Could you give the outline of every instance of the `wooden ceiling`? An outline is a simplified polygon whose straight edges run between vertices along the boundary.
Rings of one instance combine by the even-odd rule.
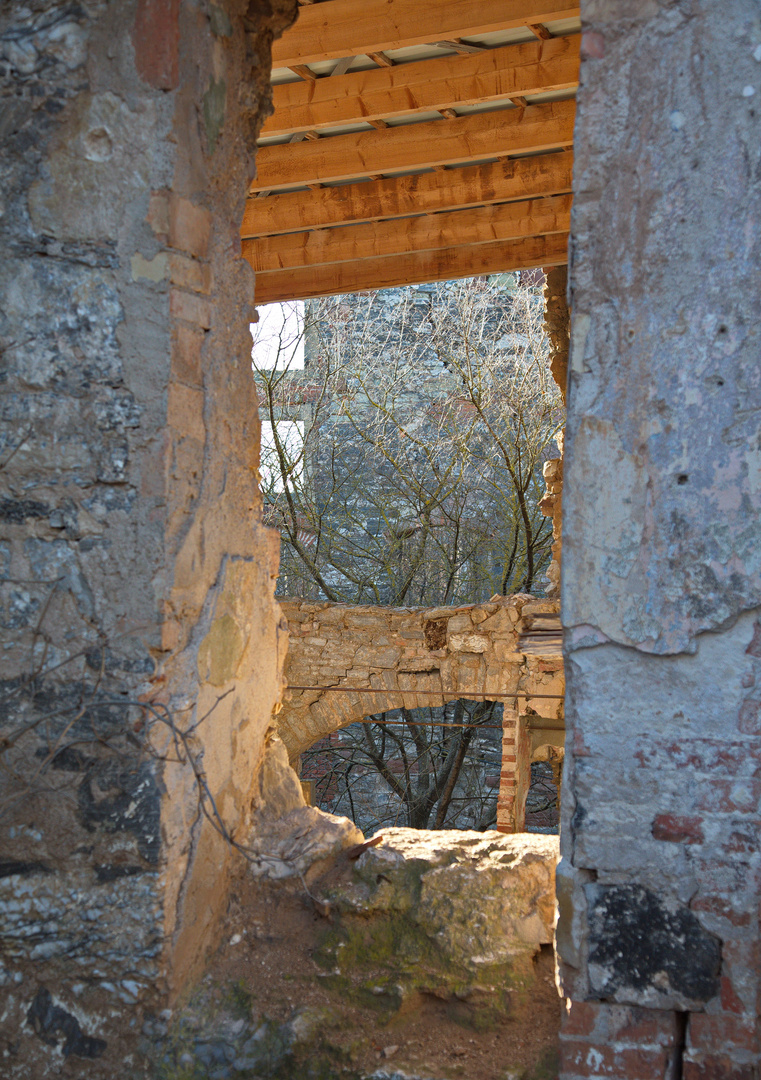
[[[298,20],[273,47],[273,114],[263,126],[257,156],[257,178],[251,186],[241,231],[244,254],[256,272],[257,304],[565,263],[571,204],[572,143],[579,60],[579,5],[531,0],[303,0]]]

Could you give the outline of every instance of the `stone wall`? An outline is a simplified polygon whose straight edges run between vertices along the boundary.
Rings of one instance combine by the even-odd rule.
[[[564,1026],[563,1079],[594,1077],[749,1078],[758,1076],[760,822],[758,815],[761,695],[761,496],[758,430],[761,401],[757,299],[761,291],[759,106],[761,39],[758,4],[747,0],[632,4],[612,0],[584,0],[581,81],[576,131],[571,273],[572,331],[565,468],[562,610],[566,636],[567,748],[561,838],[559,951],[564,992],[573,1000]]]
[[[423,609],[350,606],[285,599],[280,602],[291,635],[284,677],[289,687],[319,687],[311,690],[288,689],[277,719],[277,729],[294,764],[300,754],[318,740],[367,716],[401,707],[416,708],[479,695],[504,700],[502,759],[498,805],[498,828],[503,831],[522,831],[532,758],[541,744],[562,743],[562,734],[540,725],[543,719],[563,723],[563,675],[560,655],[532,655],[533,645],[522,645],[522,638],[536,628],[537,620],[557,614],[558,601],[538,600],[524,593],[477,605]],[[358,689],[378,688],[376,693],[359,693]]]
[[[213,941],[231,858],[230,848],[200,811],[198,780],[186,760],[191,749],[225,828],[235,837],[246,830],[252,781],[280,686],[278,613],[272,597],[279,538],[262,526],[256,480],[258,425],[249,354],[254,282],[237,240],[258,125],[268,104],[269,44],[295,15],[295,0],[249,9],[244,1],[66,5],[52,0],[23,6],[7,2],[0,13],[3,261],[0,265],[0,339],[3,362],[0,575],[4,771],[0,821],[3,959],[0,981],[5,1076],[47,1075],[50,1056],[90,1059],[88,1076],[112,1075],[125,1056],[118,1040],[147,999],[180,988]],[[169,721],[187,735],[185,744],[170,736]]]

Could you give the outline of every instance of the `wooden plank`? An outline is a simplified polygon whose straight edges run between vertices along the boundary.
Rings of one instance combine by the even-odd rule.
[[[359,260],[353,262],[298,269],[283,273],[265,273],[256,275],[255,300],[257,306],[279,301],[385,288],[406,284],[427,282],[565,264],[567,260],[567,233],[550,236],[443,249],[437,251]]]
[[[330,0],[330,3],[316,4],[300,11],[296,22],[272,46],[273,67],[284,67],[343,57],[350,54],[366,54],[449,38],[475,36],[481,34],[571,18],[579,17],[579,4],[548,0],[436,0],[430,3],[419,0]]]
[[[397,217],[424,212],[430,213],[563,193],[571,190],[573,159],[571,151],[462,168],[321,189],[317,195],[305,190],[248,199],[240,232],[243,238],[321,228]]]
[[[243,241],[243,254],[256,272],[285,272],[294,268],[328,264],[443,248],[502,241],[568,231],[570,227],[571,194],[552,197],[402,219]]]
[[[257,178],[249,190],[282,189],[321,182],[330,183],[347,179],[479,160],[514,154],[534,153],[572,145],[576,101],[566,100],[516,109],[506,109],[442,120],[324,138],[314,142],[286,143],[261,147],[257,154]]]
[[[537,41],[490,50],[473,55],[449,56],[389,67],[379,68],[308,82],[285,83],[273,87],[274,113],[265,123],[261,134],[268,136],[284,135],[302,130],[397,117],[423,111],[572,88],[578,84],[579,58],[579,35],[542,42]]]

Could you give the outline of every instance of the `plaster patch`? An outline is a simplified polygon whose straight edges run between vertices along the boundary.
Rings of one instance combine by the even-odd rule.
[[[139,252],[131,257],[131,267],[132,279],[135,281],[143,279],[158,283],[167,278],[168,260],[166,253],[161,252],[151,260],[147,260]]]
[[[208,634],[204,639],[199,649],[198,660],[198,668],[200,679],[215,686],[222,686],[235,676],[244,650],[244,640],[240,629],[231,615],[225,614],[214,621]]]

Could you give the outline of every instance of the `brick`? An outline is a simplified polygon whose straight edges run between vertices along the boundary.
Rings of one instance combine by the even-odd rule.
[[[655,1080],[665,1076],[671,1052],[668,1048],[643,1049],[639,1048],[622,1048],[586,1041],[566,1040],[561,1037],[560,1048],[561,1075],[572,1073],[593,1077],[610,1077],[616,1080]]]
[[[179,196],[173,195],[170,200],[169,209],[169,243],[174,248],[200,258],[206,258],[208,254],[211,232],[212,216],[210,212]]]
[[[746,700],[741,705],[739,714],[738,723],[739,731],[745,734],[756,735],[761,734],[761,702],[752,700]]]
[[[202,349],[205,338],[204,330],[181,323],[176,323],[173,329],[173,335],[171,361],[172,380],[200,387],[202,383]]]
[[[761,798],[761,778],[748,778],[728,779],[713,776],[709,782],[699,787],[695,801],[696,809],[721,813],[742,813],[755,810]]]
[[[204,396],[202,391],[187,387],[181,384],[170,383],[168,398],[168,412],[167,417],[168,423],[176,432],[185,437],[192,438],[200,442],[205,442],[206,433],[203,417]]]
[[[688,1027],[688,1040],[687,1044],[690,1049],[704,1050],[710,1053],[718,1049],[726,1050],[730,1048],[749,1051],[757,1051],[758,1045],[755,1017],[749,1015],[739,1016],[733,1013],[726,1012],[719,1014],[695,1013],[691,1014]]]
[[[731,981],[727,976],[723,976],[720,981],[721,989],[721,1003],[723,1011],[728,1011],[739,1014],[743,1012],[743,1003],[735,991]]]
[[[682,1080],[758,1080],[759,1075],[758,1066],[754,1064],[733,1062],[726,1057],[710,1056],[697,1061],[686,1057],[682,1065]]]
[[[169,257],[169,267],[171,283],[182,288],[205,294],[210,294],[212,281],[212,274],[210,266],[187,256],[174,252]]]
[[[561,1030],[564,1037],[585,1036],[594,1036],[593,1041],[637,1047],[671,1047],[675,1044],[677,1023],[676,1014],[669,1010],[650,1009],[642,1007],[574,1001],[564,1013]]]
[[[173,288],[170,294],[170,312],[173,318],[180,319],[206,329],[211,327],[211,305],[209,299]]]
[[[132,36],[136,67],[142,79],[155,89],[170,90],[178,86],[179,50],[179,0],[138,0]]]
[[[653,821],[651,829],[653,838],[660,841],[693,844],[698,844],[704,842],[703,821],[702,817],[668,814],[660,814]]]
[[[608,1007],[597,1003],[571,1001],[568,1008],[563,1011],[561,1026],[561,1031],[564,1037],[573,1036],[590,1036],[594,1030],[601,1010]]]

